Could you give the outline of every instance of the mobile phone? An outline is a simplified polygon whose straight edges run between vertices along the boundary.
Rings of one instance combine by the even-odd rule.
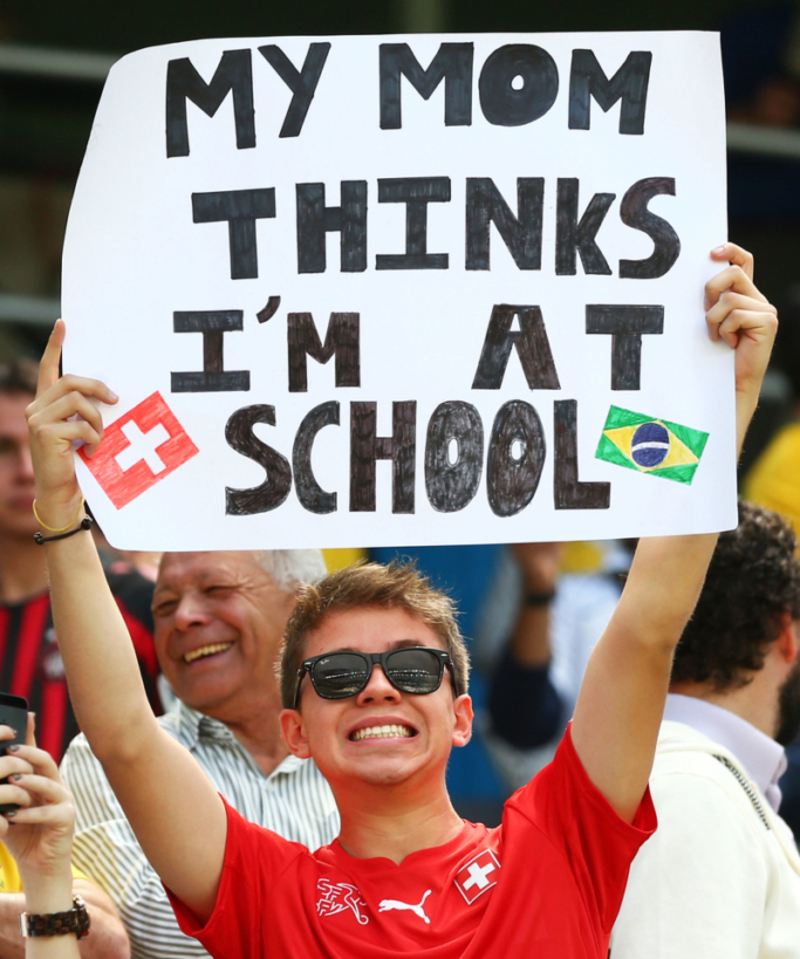
[[[15,738],[0,743],[0,751],[5,751],[10,745],[23,745],[26,739],[28,704],[26,698],[6,693],[0,693],[0,725],[7,725],[16,730]],[[0,804],[0,815],[19,808],[18,804],[12,803]],[[6,784],[7,778],[0,781]]]

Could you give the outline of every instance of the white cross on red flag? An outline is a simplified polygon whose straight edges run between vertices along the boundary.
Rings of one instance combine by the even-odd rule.
[[[117,509],[122,508],[200,452],[159,393],[155,392],[114,422],[105,427],[103,441],[93,458],[89,459],[81,449],[79,453],[89,469]],[[159,439],[164,438],[154,450],[162,466],[158,472],[154,472],[144,455],[127,469],[118,460],[131,446],[131,441],[125,434],[125,427],[134,423],[141,435],[156,430]]]
[[[492,851],[487,849],[475,856],[461,868],[455,876],[454,883],[468,904],[472,904],[477,898],[497,883],[500,866],[499,861]]]

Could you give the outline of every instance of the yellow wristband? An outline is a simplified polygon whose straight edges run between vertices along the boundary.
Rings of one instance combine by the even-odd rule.
[[[73,520],[65,526],[61,528],[53,528],[44,523],[38,513],[36,506],[36,500],[33,501],[32,507],[34,515],[38,523],[47,531],[53,533],[61,533],[66,531],[75,525],[85,504],[85,498],[82,497],[80,504]]]

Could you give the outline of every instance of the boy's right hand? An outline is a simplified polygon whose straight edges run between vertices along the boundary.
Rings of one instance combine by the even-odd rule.
[[[59,363],[65,335],[64,320],[57,320],[40,363],[36,400],[26,410],[35,476],[37,509],[43,521],[53,528],[60,528],[74,519],[80,506],[81,494],[75,473],[73,452],[75,441],[83,441],[88,456],[92,457],[103,436],[102,417],[93,399],[109,404],[116,403],[119,398],[100,381],[71,375],[59,376]]]

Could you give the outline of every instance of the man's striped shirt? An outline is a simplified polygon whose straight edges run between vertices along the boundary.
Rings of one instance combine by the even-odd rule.
[[[130,936],[133,959],[190,959],[209,955],[197,941],[181,933],[159,878],[148,862],[106,778],[84,735],[78,736],[70,745],[60,770],[75,798],[77,815],[73,862],[114,899]],[[332,841],[339,832],[339,815],[330,789],[312,761],[289,756],[268,777],[225,725],[178,702],[177,708],[158,719],[163,728],[192,752],[216,788],[234,808],[247,819],[313,850]]]

